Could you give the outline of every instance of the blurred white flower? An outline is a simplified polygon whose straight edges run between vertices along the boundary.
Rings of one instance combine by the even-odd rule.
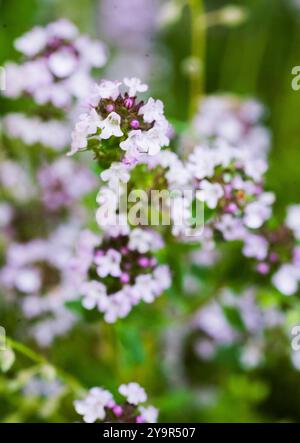
[[[288,211],[286,221],[286,225],[293,231],[296,238],[300,240],[300,205],[292,205],[288,207]]]
[[[97,273],[99,276],[103,278],[109,275],[116,277],[120,276],[121,274],[120,264],[122,256],[119,252],[113,249],[109,249],[105,254],[101,255],[96,255],[96,256],[94,260],[97,266]]]
[[[283,264],[280,268],[272,277],[272,282],[277,289],[283,294],[288,296],[292,295],[297,292],[298,286],[300,279],[300,273],[298,269],[294,265],[290,264]]]
[[[112,394],[108,391],[101,388],[95,387],[91,389],[83,400],[77,400],[74,402],[74,406],[77,413],[83,416],[83,420],[87,423],[93,423],[97,420],[104,420],[106,415],[105,411],[105,407],[113,400]]]
[[[159,410],[152,406],[145,407],[141,406],[140,405],[139,409],[143,422],[150,423],[155,423],[157,422],[158,414]]]
[[[222,186],[218,183],[210,183],[210,182],[206,180],[202,180],[200,183],[200,190],[196,192],[196,195],[199,200],[206,203],[209,209],[214,209],[217,207],[219,199],[224,196],[224,192]]]
[[[125,397],[130,404],[135,405],[145,402],[147,400],[147,396],[145,390],[138,384],[134,382],[132,382],[127,384],[122,384],[119,388],[119,392]]]

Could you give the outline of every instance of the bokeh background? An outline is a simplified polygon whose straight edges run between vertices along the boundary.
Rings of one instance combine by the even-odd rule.
[[[248,0],[232,2],[219,0],[212,0],[205,3],[206,12],[230,5],[239,5],[247,9],[248,17],[244,23],[237,27],[214,26],[209,29],[207,37],[206,82],[206,92],[228,92],[257,97],[268,107],[267,122],[272,131],[274,139],[268,181],[278,196],[278,205],[296,201],[299,195],[298,168],[298,138],[299,134],[297,112],[300,95],[291,89],[291,68],[299,64],[299,5],[296,0]],[[36,24],[45,24],[59,17],[68,17],[83,31],[100,38],[108,43],[115,58],[120,51],[127,58],[132,68],[122,66],[124,71],[145,73],[152,89],[164,100],[169,118],[180,119],[187,117],[187,79],[184,73],[184,60],[189,56],[190,46],[188,13],[183,13],[182,17],[171,26],[164,26],[161,16],[162,7],[167,1],[151,0],[145,3],[120,1],[103,2],[85,0],[65,1],[1,0],[0,62],[16,59],[18,55],[13,47],[13,40]],[[123,13],[127,7],[137,12],[125,20]],[[118,75],[119,61],[115,62],[116,71],[111,73],[112,78]],[[1,102],[1,112],[5,111],[8,105]],[[144,20],[138,21],[143,12]],[[105,25],[107,15],[110,21]],[[140,68],[135,65],[143,64]]]

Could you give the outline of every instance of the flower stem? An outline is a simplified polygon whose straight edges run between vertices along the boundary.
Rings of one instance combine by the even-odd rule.
[[[190,78],[190,91],[189,114],[190,118],[192,118],[197,110],[198,105],[201,98],[205,91],[205,63],[206,41],[205,42],[206,34],[205,18],[203,0],[188,0],[189,10],[190,8],[191,28],[191,51],[189,72]]]
[[[79,392],[84,391],[84,387],[80,384],[76,378],[61,369],[56,367],[50,363],[41,355],[32,350],[25,345],[9,337],[6,337],[6,341],[7,345],[13,349],[26,357],[32,361],[40,365],[44,365],[53,368],[58,377],[75,392]]]

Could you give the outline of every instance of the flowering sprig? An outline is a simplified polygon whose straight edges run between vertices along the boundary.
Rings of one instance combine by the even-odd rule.
[[[125,79],[123,83],[116,81],[115,82],[106,80],[95,86],[94,92],[88,100],[89,112],[80,116],[72,135],[72,145],[69,155],[73,155],[77,151],[89,149],[93,150],[99,161],[109,165],[112,160],[118,161],[122,158],[125,163],[134,163],[142,154],[154,155],[158,153],[162,147],[169,144],[168,132],[169,126],[163,112],[163,103],[150,97],[146,103],[137,99],[136,93],[145,91],[149,88],[137,78]],[[125,92],[121,92],[121,87],[125,88]],[[126,154],[122,155],[123,150]]]
[[[211,147],[206,145],[196,147],[189,157],[187,163],[187,168],[193,176],[194,186],[198,189],[197,196],[200,200],[205,202],[208,208],[212,210],[217,210],[220,215],[228,213],[242,219],[244,225],[250,228],[257,228],[261,226],[265,220],[269,218],[271,214],[270,207],[274,200],[274,196],[270,193],[265,193],[263,189],[263,175],[267,169],[267,164],[265,160],[261,159],[256,159],[249,155],[234,149],[227,144],[220,140]]]
[[[121,385],[118,390],[120,394],[126,398],[125,402],[120,404],[115,402],[113,396],[109,391],[99,387],[91,388],[83,400],[77,400],[74,402],[74,406],[77,413],[83,416],[83,420],[87,423],[93,423],[97,421],[113,423],[156,423],[158,415],[158,410],[152,406],[142,406],[147,400],[147,396],[145,390],[138,384],[134,382]]]
[[[137,228],[126,233],[119,234],[114,237],[106,235],[101,239],[89,231],[84,231],[81,235],[78,243],[76,255],[72,261],[71,267],[79,279],[80,292],[83,297],[82,302],[83,306],[89,310],[96,308],[103,313],[105,321],[111,323],[128,315],[134,305],[142,301],[150,303],[171,285],[169,268],[164,265],[159,265],[153,253],[163,246],[162,238],[154,231]]]

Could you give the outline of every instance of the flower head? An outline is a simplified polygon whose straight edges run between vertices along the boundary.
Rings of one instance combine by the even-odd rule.
[[[137,92],[144,92],[148,90],[148,85],[142,83],[141,80],[135,77],[131,78],[124,78],[124,83],[129,89],[128,93],[129,97],[135,97]]]
[[[82,400],[75,400],[74,405],[75,409],[78,414],[83,416],[83,421],[87,423],[93,423],[97,421],[112,423],[139,423],[144,422],[149,423],[153,423],[157,421],[158,414],[158,410],[152,406],[137,406],[141,403],[143,403],[148,399],[145,391],[139,384],[132,382],[126,385],[124,384],[119,387],[119,393],[126,397],[126,401],[120,404],[116,403],[111,393],[103,388],[95,387],[89,390],[86,395]]]
[[[15,41],[15,48],[25,56],[25,63],[9,68],[13,75],[8,77],[8,82],[16,84],[8,87],[4,94],[13,97],[29,93],[38,104],[50,103],[57,107],[68,108],[72,103],[73,99],[78,99],[89,93],[92,85],[92,80],[90,72],[93,67],[101,67],[105,64],[107,59],[105,46],[100,42],[83,35],[79,35],[77,28],[68,20],[62,19],[42,27],[38,25]]]
[[[97,387],[93,387],[88,393],[84,400],[76,400],[74,403],[75,409],[77,413],[83,416],[83,420],[87,423],[93,423],[97,420],[103,420],[106,414],[105,409],[110,403],[113,399],[112,394],[108,391]]]
[[[81,149],[88,147],[90,139],[97,139],[101,142],[99,146],[99,152],[101,152],[101,146],[105,147],[106,140],[110,140],[113,136],[121,139],[116,142],[124,152],[126,150],[125,158],[133,158],[137,159],[143,154],[154,155],[158,153],[162,147],[169,144],[168,131],[168,124],[163,112],[163,105],[161,101],[150,98],[146,104],[142,101],[138,101],[135,93],[146,91],[148,87],[136,78],[129,79],[125,78],[124,83],[105,80],[95,86],[94,91],[88,100],[90,108],[89,113],[97,113],[99,121],[97,125],[92,130],[77,124],[74,129],[72,138],[73,140],[71,154]],[[115,158],[120,159],[122,151],[115,151]],[[121,85],[125,86],[126,93],[121,92]],[[89,120],[89,114],[83,118]],[[111,144],[106,146],[109,146],[111,150]]]
[[[137,227],[129,235],[120,233],[115,236],[111,236],[106,232],[103,239],[95,243],[91,242],[89,246],[83,241],[73,260],[77,270],[77,276],[81,275],[80,293],[83,297],[82,302],[86,309],[97,309],[104,313],[104,317],[107,322],[111,323],[128,315],[134,305],[142,301],[151,302],[170,286],[171,281],[168,266],[158,265],[152,253],[162,247],[162,239],[155,232],[148,230],[144,237]],[[79,265],[84,262],[84,266]]]

